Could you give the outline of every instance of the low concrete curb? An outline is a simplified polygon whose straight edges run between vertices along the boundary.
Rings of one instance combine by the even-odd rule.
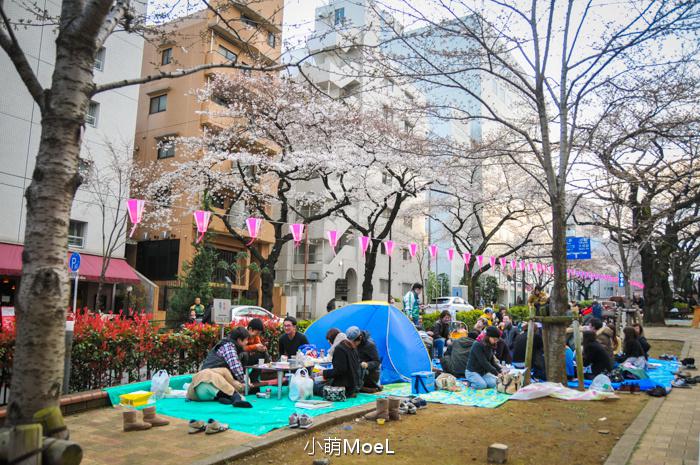
[[[222,465],[249,455],[272,446],[279,443],[308,432],[323,428],[354,419],[375,409],[375,403],[371,403],[333,412],[314,418],[313,426],[307,429],[289,429],[287,428],[274,431],[262,437],[232,448],[226,450],[217,454],[195,462],[191,465]]]
[[[637,445],[654,418],[666,398],[652,398],[628,428],[620,439],[613,448],[604,465],[626,465],[630,459]],[[687,341],[683,341],[684,343],[680,358],[683,359],[687,356],[690,350],[690,343]]]

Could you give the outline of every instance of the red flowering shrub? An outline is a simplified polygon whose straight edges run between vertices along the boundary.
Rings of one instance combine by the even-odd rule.
[[[163,369],[172,375],[196,372],[208,352],[219,340],[221,326],[197,323],[184,325],[180,331],[159,333],[152,323],[149,315],[131,312],[127,314],[94,314],[84,309],[68,318],[75,320],[71,358],[70,388],[72,392],[100,388],[135,381],[148,379],[158,370]],[[0,331],[0,384],[9,385],[14,351],[15,331]],[[273,357],[277,356],[280,327],[272,322],[266,322],[263,338]],[[236,325],[232,324],[224,328],[226,334]]]

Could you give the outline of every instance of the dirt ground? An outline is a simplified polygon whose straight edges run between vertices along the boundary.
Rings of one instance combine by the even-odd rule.
[[[651,346],[649,353],[650,357],[654,358],[658,358],[661,354],[666,354],[675,355],[676,357],[680,357],[683,346],[683,342],[674,340],[648,339],[648,341]]]
[[[510,401],[496,409],[486,409],[432,404],[412,416],[403,416],[400,422],[391,422],[381,426],[373,422],[357,420],[303,435],[252,456],[230,463],[247,464],[312,465],[313,460],[325,457],[323,450],[324,443],[333,444],[332,438],[355,440],[359,438],[360,443],[387,443],[395,455],[348,455],[331,457],[331,465],[393,464],[416,465],[486,464],[487,445],[498,442],[509,445],[508,465],[587,465],[602,464],[614,445],[648,400],[646,395],[621,394],[620,400],[579,402],[570,402],[547,398],[528,402]],[[314,456],[309,455],[312,440],[316,442]]]

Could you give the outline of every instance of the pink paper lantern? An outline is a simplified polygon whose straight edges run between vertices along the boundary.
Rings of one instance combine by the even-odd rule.
[[[431,244],[429,247],[429,251],[431,259],[436,259],[438,250],[438,246],[435,244]]]
[[[518,263],[520,271],[523,272],[525,271],[525,262],[522,260]]]
[[[476,259],[480,270],[483,266],[484,257],[482,255],[478,255],[477,254]]]
[[[536,266],[537,273],[542,273],[542,271],[543,265],[541,263],[537,263]]]
[[[145,201],[140,199],[128,199],[127,204],[128,211],[132,227],[129,234],[129,237],[132,237],[138,224],[140,223],[142,219],[145,206]]]
[[[501,270],[502,272],[505,268],[507,259],[504,257],[499,257],[499,262]]]
[[[454,258],[455,251],[454,248],[448,248],[447,251],[447,255],[448,261],[452,262]]]
[[[489,259],[489,261],[491,268],[495,268],[496,262],[496,257],[494,256],[490,256]]]
[[[385,251],[388,256],[392,256],[395,244],[393,240],[387,240],[383,243]]]
[[[249,246],[257,239],[263,221],[261,218],[250,217],[246,219],[247,228],[248,232],[251,239],[245,246]]]
[[[515,259],[511,259],[510,264],[512,270],[515,271],[517,266],[516,260]]]
[[[289,224],[290,231],[293,237],[293,241],[295,245],[295,247],[299,247],[301,243],[305,225],[300,223]]]
[[[534,268],[534,264],[532,262],[528,262],[527,264],[527,268],[529,272],[533,272]]]
[[[369,236],[360,236],[359,240],[361,248],[362,254],[364,257],[369,246],[371,239]]]
[[[196,241],[197,244],[202,240],[208,228],[208,226],[211,216],[211,212],[202,210],[198,210],[194,212],[194,217],[199,235]]]
[[[466,266],[468,267],[471,259],[471,253],[466,252],[461,255]]]
[[[415,258],[418,248],[418,244],[414,242],[413,242],[409,244],[409,253],[411,257],[411,258]]]
[[[339,239],[338,232],[337,230],[329,230],[328,232],[327,230],[327,235],[329,242],[330,245],[333,251],[334,255],[336,254],[336,247],[338,243]]]

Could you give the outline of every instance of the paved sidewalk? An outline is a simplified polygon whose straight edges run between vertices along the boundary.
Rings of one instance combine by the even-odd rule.
[[[698,459],[700,428],[700,386],[689,389],[674,389],[670,395],[665,399],[654,419],[647,429],[629,461],[629,465],[698,465]],[[694,357],[700,362],[700,330],[688,328],[644,328],[648,339],[668,339],[683,340],[689,343],[688,357]]]

